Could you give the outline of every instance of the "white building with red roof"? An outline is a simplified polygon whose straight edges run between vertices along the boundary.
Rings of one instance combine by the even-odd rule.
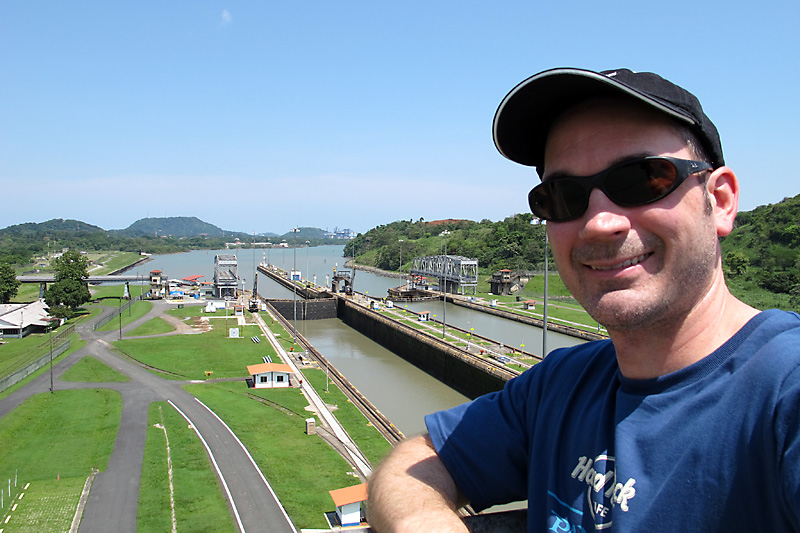
[[[281,388],[290,387],[290,376],[293,372],[291,367],[287,364],[271,363],[260,363],[262,364],[250,365],[247,367],[248,373],[252,376],[254,388]]]
[[[336,516],[339,522],[338,526],[345,527],[361,526],[364,519],[364,503],[367,499],[367,482],[349,487],[328,491],[336,506]]]

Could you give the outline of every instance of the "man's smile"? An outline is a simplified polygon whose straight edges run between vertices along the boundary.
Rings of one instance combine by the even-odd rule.
[[[628,267],[639,263],[651,256],[653,252],[648,252],[650,253],[643,254],[633,258],[628,259],[620,263],[615,264],[611,265],[588,265],[592,270],[601,271],[615,270]]]

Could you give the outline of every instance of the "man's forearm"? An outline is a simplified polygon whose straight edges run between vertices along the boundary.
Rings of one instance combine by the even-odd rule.
[[[402,443],[385,459],[374,473],[369,482],[368,521],[374,530],[383,533],[408,531],[467,532],[466,528],[456,510],[465,503],[455,483],[436,453],[428,436],[424,435]]]

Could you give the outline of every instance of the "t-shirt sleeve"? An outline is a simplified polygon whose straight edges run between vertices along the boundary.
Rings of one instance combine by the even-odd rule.
[[[424,419],[438,454],[462,492],[477,511],[497,504],[527,499],[528,457],[529,451],[526,414],[528,410],[529,392],[535,368],[507,383],[502,391],[488,394],[468,403],[429,415]]]

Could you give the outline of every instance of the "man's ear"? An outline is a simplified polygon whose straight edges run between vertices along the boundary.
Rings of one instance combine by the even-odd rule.
[[[736,215],[738,211],[739,185],[738,180],[733,170],[725,165],[714,170],[709,176],[706,183],[707,196],[711,205],[712,213],[716,222],[718,236],[726,236],[732,231]]]

